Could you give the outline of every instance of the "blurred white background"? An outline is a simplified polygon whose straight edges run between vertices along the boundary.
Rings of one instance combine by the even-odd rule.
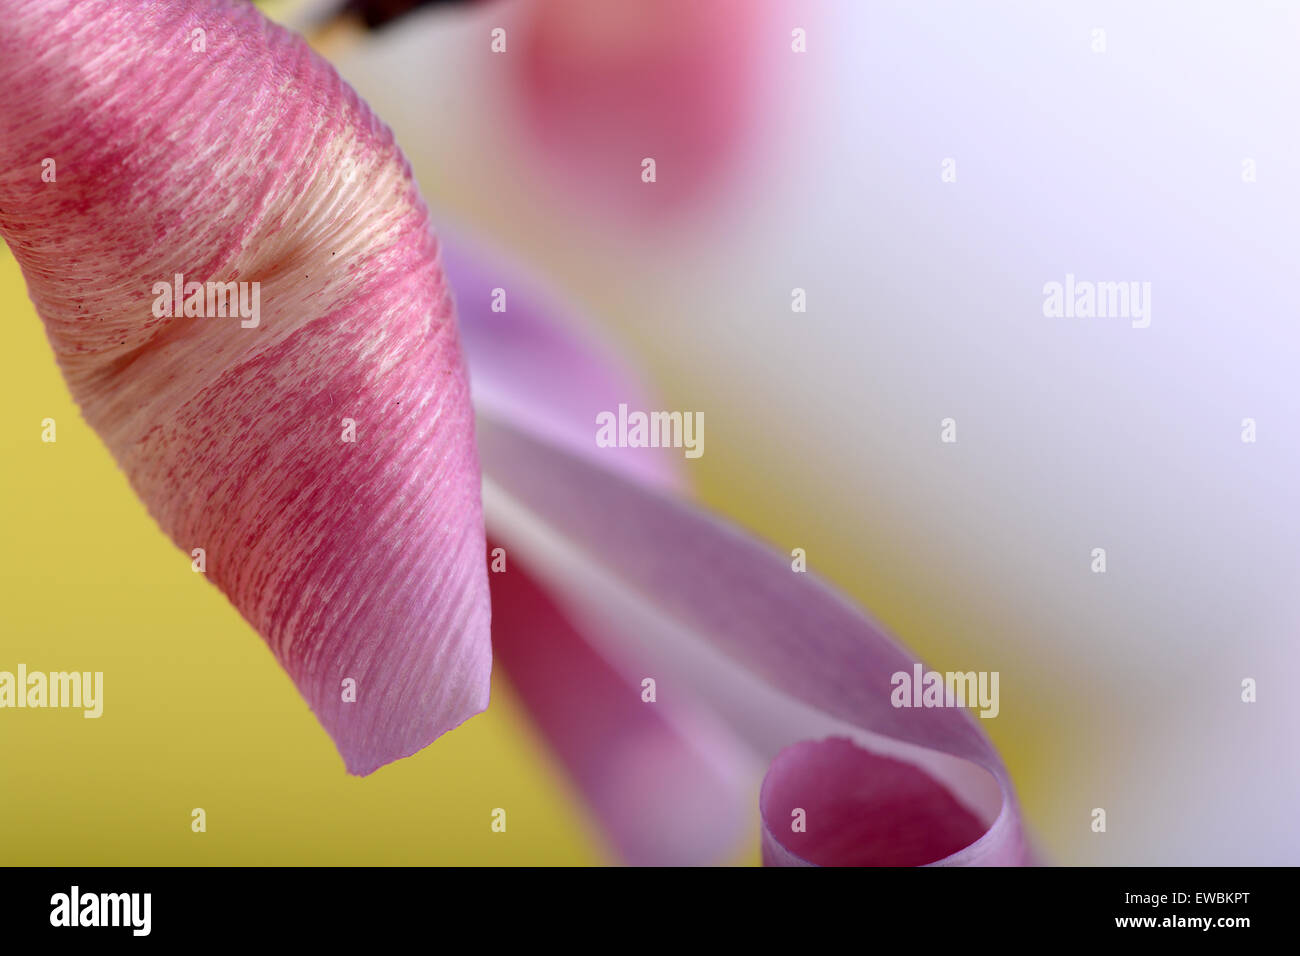
[[[666,406],[705,412],[708,454],[690,466],[701,499],[784,548],[806,547],[811,568],[842,586],[936,668],[1001,671],[1001,715],[982,724],[1003,752],[1049,863],[1296,863],[1300,858],[1300,707],[1294,696],[1300,604],[1300,387],[1300,286],[1295,277],[1300,141],[1296,123],[1300,6],[1282,2],[1155,3],[765,2],[735,4],[593,4],[484,3],[420,13],[335,56],[341,72],[394,128],[441,223],[489,239],[531,266],[610,333],[657,384]],[[1140,330],[1123,318],[1044,318],[1043,285],[1070,274],[1086,280],[1151,282],[1151,327]],[[558,61],[591,65],[578,90],[609,71],[608,97],[536,92],[554,44],[568,44]],[[659,183],[640,182],[642,157],[657,157]],[[940,419],[957,421],[957,444],[940,443]],[[508,53],[492,54],[489,32],[507,29]],[[1092,808],[1107,809],[1107,833],[1090,832]],[[1258,703],[1241,702],[1241,680],[1258,681]],[[807,313],[791,312],[793,288],[807,290]],[[1240,440],[1244,417],[1257,420],[1258,442]],[[1095,547],[1107,549],[1107,573],[1091,572]],[[792,29],[806,30],[807,53],[791,50]],[[955,160],[956,182],[940,180],[944,159]],[[1256,182],[1243,182],[1244,160],[1255,161]]]

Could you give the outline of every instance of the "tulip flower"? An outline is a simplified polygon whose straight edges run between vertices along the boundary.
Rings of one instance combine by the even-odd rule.
[[[758,802],[764,859],[773,864],[1020,864],[1030,859],[1009,775],[973,717],[958,707],[899,708],[891,685],[917,662],[864,614],[791,560],[689,502],[678,448],[599,447],[593,423],[618,406],[653,408],[632,374],[514,269],[466,244],[444,250],[392,134],[301,39],[235,0],[182,0],[166,5],[0,0],[0,82],[8,100],[0,117],[0,230],[16,256],[72,395],[162,529],[195,560],[269,645],[356,775],[410,755],[486,707],[493,647],[623,859],[644,864],[716,861],[747,828],[746,807]],[[752,793],[750,768],[768,764],[760,794]],[[503,312],[490,307],[496,288],[511,296]]]

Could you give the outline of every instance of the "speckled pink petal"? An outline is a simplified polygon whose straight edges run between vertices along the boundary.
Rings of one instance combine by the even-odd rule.
[[[451,304],[426,210],[390,132],[306,44],[238,0],[177,0],[165,3],[0,0],[0,83],[7,100],[0,122],[0,228],[16,256],[72,394],[162,528],[188,554],[203,548],[208,576],[260,633],[333,738],[350,772],[361,774],[416,751],[487,705],[490,667],[489,614],[477,462],[467,381]],[[155,314],[156,285],[179,274],[187,281],[247,283],[257,283],[260,313],[252,318]]]
[[[891,675],[911,670],[915,659],[861,612],[813,575],[792,572],[789,559],[687,503],[487,417],[478,431],[485,472],[485,500],[493,532],[535,573],[565,612],[584,620],[583,633],[595,640],[629,642],[659,673],[659,687],[704,701],[757,751],[774,759],[762,805],[765,859],[770,863],[869,862],[1016,864],[1031,860],[1009,776],[985,735],[962,709],[893,708]],[[814,841],[787,838],[794,809],[815,811],[807,824]]]

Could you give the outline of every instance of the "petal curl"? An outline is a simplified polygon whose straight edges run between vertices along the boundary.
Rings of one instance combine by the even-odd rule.
[[[918,866],[941,860],[976,842],[983,834],[985,825],[944,786],[910,763],[871,753],[843,737],[796,744],[782,751],[773,762],[764,781],[759,803],[763,820],[763,855],[766,865],[849,865]]]
[[[9,99],[0,123],[0,229],[13,249],[72,394],[164,531],[187,553],[204,549],[207,575],[260,633],[336,743],[349,771],[362,774],[414,752],[487,705],[490,667],[489,611],[472,410],[453,312],[425,207],[389,130],[300,38],[266,21],[250,4],[228,0],[184,0],[163,4],[2,0],[0,84]],[[249,316],[178,316],[159,304],[158,285],[178,274],[187,282],[244,283]],[[53,181],[41,178],[45,156],[58,164]]]
[[[953,709],[895,709],[890,702],[892,673],[911,670],[914,658],[843,597],[811,575],[792,573],[788,560],[703,511],[487,417],[480,421],[480,450],[485,466],[485,499],[492,533],[506,541],[594,639],[622,634],[665,675],[660,685],[682,686],[709,703],[758,751],[774,758],[783,748],[817,737],[842,735],[873,754],[909,761],[947,790],[980,824],[978,838],[963,846],[944,844],[947,854],[928,863],[1022,863],[1029,855],[1010,778],[986,737],[965,712]],[[820,785],[857,784],[864,762],[853,758],[843,771],[817,780]],[[768,853],[772,862],[806,862],[787,846],[784,856]],[[763,821],[768,835],[789,823],[789,816]],[[783,787],[786,766],[778,762],[773,786]],[[967,827],[957,826],[954,832],[974,837]]]

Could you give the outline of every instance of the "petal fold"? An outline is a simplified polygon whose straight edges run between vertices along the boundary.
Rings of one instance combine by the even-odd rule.
[[[986,827],[943,786],[911,763],[871,753],[842,737],[796,744],[782,751],[773,762],[764,781],[759,804],[763,820],[762,854],[766,865],[840,865],[919,866],[943,859],[978,841]]]
[[[925,844],[907,834],[893,856],[878,852],[898,816],[879,814],[865,832],[879,843],[854,852],[863,858],[912,859],[926,853],[903,854],[909,847],[942,854],[929,863],[1022,863],[1030,859],[1013,790],[1002,761],[969,715],[960,709],[897,709],[891,704],[892,674],[911,671],[914,659],[874,622],[815,576],[793,572],[788,559],[698,508],[483,415],[479,429],[489,526],[540,579],[587,635],[596,640],[627,640],[665,676],[659,683],[707,702],[745,741],[770,759],[809,738],[842,736],[872,756],[904,760],[918,769],[906,776],[890,762],[845,755],[837,743],[827,752],[843,761],[842,771],[815,778],[819,785],[839,788],[837,819],[848,820],[854,794],[867,799],[860,809],[870,822],[881,792],[861,785],[874,774],[890,775],[906,792],[932,795],[928,806],[944,815],[958,804],[966,815],[931,821],[944,837]],[[820,753],[800,749],[776,763],[769,791],[775,801]],[[772,834],[790,820],[765,817],[765,845],[771,862],[810,862]],[[612,642],[607,649],[613,656],[628,652]],[[857,858],[836,850],[827,859]],[[952,800],[939,799],[939,786]]]

